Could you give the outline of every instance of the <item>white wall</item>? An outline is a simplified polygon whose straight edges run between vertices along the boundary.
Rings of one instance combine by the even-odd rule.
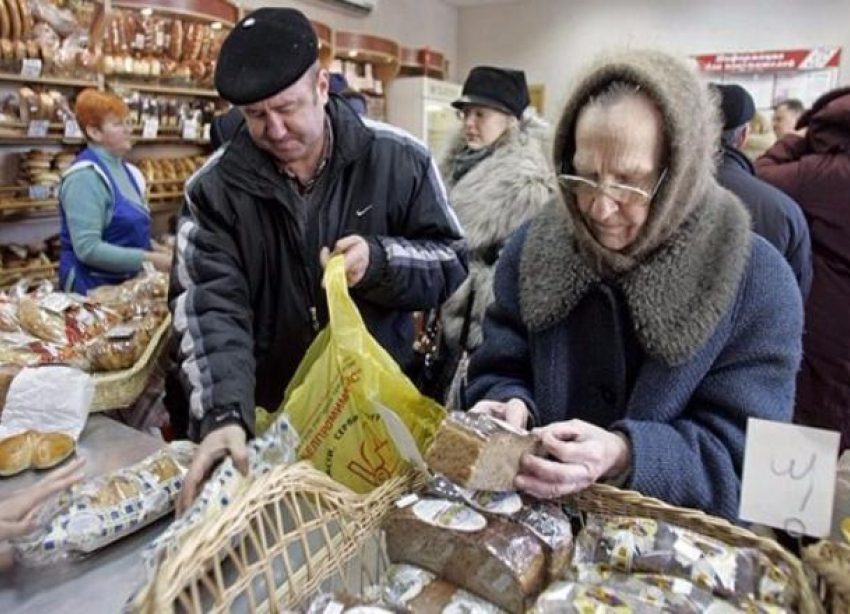
[[[703,53],[801,48],[832,45],[842,46],[841,84],[850,84],[850,0],[529,0],[505,5],[459,9],[459,78],[463,79],[470,68],[478,64],[495,64],[525,69],[530,83],[546,83],[545,115],[550,119],[556,116],[570,84],[571,77],[600,51],[613,47],[653,47],[687,55]]]
[[[268,6],[294,7],[302,11],[311,19],[324,23],[333,29],[367,33],[394,40],[403,46],[417,48],[427,46],[444,54],[449,60],[450,74],[462,74],[457,71],[458,9],[439,0],[379,0],[376,8],[369,15],[316,0],[248,0],[240,4],[247,9]]]

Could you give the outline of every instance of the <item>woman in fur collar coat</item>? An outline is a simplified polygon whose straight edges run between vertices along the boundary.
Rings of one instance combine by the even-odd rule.
[[[547,125],[527,109],[529,102],[525,76],[521,71],[483,66],[472,69],[465,83],[462,97],[453,103],[463,117],[463,127],[454,137],[440,163],[440,170],[448,191],[449,199],[465,232],[469,248],[469,274],[467,279],[441,308],[441,349],[443,369],[434,396],[446,396],[449,405],[455,405],[457,385],[465,370],[464,353],[474,351],[482,342],[481,325],[486,309],[492,301],[492,286],[496,261],[509,236],[522,224],[542,211],[555,195],[557,183],[543,152]],[[452,389],[446,392],[453,381]]]
[[[502,253],[495,278],[495,299],[484,323],[484,343],[470,360],[468,401],[479,401],[473,410],[493,414],[523,428],[537,426],[547,455],[525,457],[515,486],[539,497],[557,497],[580,490],[597,481],[608,481],[672,503],[736,520],[747,420],[751,417],[788,422],[792,414],[795,376],[801,356],[802,304],[792,272],[777,251],[750,231],[747,212],[734,195],[719,186],[714,179],[714,153],[721,125],[713,96],[684,63],[663,53],[631,51],[606,58],[580,80],[559,121],[554,147],[562,201],[517,232]]]

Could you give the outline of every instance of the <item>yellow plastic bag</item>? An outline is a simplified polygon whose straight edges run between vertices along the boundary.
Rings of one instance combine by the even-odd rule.
[[[356,492],[368,492],[405,468],[405,462],[396,449],[376,408],[380,404],[394,411],[410,432],[420,451],[424,453],[445,415],[445,410],[434,401],[420,394],[392,358],[369,333],[348,291],[342,256],[330,260],[324,275],[324,283],[327,295],[330,323],[313,342],[286,390],[284,401],[277,413],[285,412],[300,438],[299,458],[311,460],[314,466]]]

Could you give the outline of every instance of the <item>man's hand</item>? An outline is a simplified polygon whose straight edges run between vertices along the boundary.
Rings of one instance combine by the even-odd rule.
[[[247,476],[249,471],[246,443],[246,433],[240,425],[227,425],[210,432],[201,443],[196,452],[191,465],[185,477],[183,486],[177,500],[177,516],[182,515],[191,505],[217,462],[227,456],[231,457],[236,468],[242,475]]]
[[[517,488],[539,498],[550,499],[581,491],[600,479],[616,477],[625,473],[631,467],[631,450],[627,436],[609,431],[580,420],[572,420],[567,422],[558,422],[532,431],[539,436],[544,450],[551,458],[546,459],[535,455],[527,454],[523,457],[520,474],[514,483]]]
[[[524,402],[517,398],[513,398],[505,403],[501,402],[484,400],[480,401],[470,409],[470,413],[478,413],[487,415],[502,420],[515,427],[523,430],[527,428],[528,418],[530,414],[528,408]]]
[[[366,273],[370,262],[370,256],[369,245],[363,237],[356,235],[351,235],[337,240],[332,253],[325,246],[320,253],[320,260],[322,267],[326,267],[328,262],[332,256],[344,254],[346,278],[349,287],[354,286],[362,280]]]
[[[85,458],[80,457],[65,466],[49,473],[33,486],[23,488],[15,492],[0,503],[0,541],[28,534],[38,528],[38,516],[44,503],[52,496],[63,491],[72,485],[82,480],[84,476],[82,469],[86,462]]]

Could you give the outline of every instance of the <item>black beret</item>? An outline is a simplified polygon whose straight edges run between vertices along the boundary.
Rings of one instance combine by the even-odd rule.
[[[735,84],[711,84],[716,88],[719,93],[721,98],[720,103],[723,122],[723,131],[731,130],[742,126],[750,121],[755,114],[755,104],[750,94],[742,86]]]
[[[296,82],[314,63],[318,56],[318,40],[310,22],[299,10],[287,8],[261,8],[251,13],[237,24],[227,37],[222,45],[215,71],[215,85],[221,97],[235,105],[246,105],[271,97]]]
[[[486,66],[478,66],[471,70],[463,86],[462,97],[451,104],[459,109],[469,105],[479,105],[493,108],[521,119],[524,110],[529,104],[529,95],[524,71],[503,68]]]

